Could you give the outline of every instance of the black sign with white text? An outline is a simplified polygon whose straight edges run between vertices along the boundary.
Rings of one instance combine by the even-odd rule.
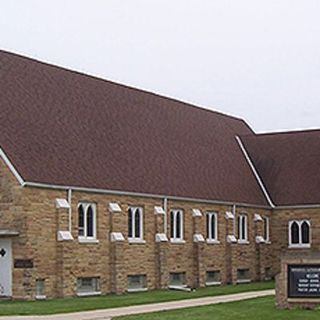
[[[288,298],[320,298],[320,265],[288,265]]]

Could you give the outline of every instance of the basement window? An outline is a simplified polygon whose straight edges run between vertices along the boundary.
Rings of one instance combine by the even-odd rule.
[[[221,277],[219,269],[218,271],[207,271],[206,276],[206,284],[207,286],[216,285],[220,285],[221,283]]]
[[[311,226],[309,221],[307,220],[295,220],[293,221],[289,221],[289,248],[310,248],[311,239],[310,232]]]
[[[176,272],[174,273],[170,273],[169,286],[170,287],[186,287],[186,276],[185,272],[176,273]]]
[[[238,269],[237,272],[237,283],[247,283],[251,281],[250,278],[250,273],[249,269]]]
[[[42,300],[46,299],[45,290],[45,280],[43,279],[37,279],[36,282],[36,297],[34,297],[38,300]]]
[[[80,296],[98,295],[101,294],[100,289],[100,278],[98,277],[85,277],[81,278],[78,278],[77,283],[77,295]]]
[[[128,277],[128,292],[146,291],[147,290],[146,281],[146,275],[131,275],[129,276]]]

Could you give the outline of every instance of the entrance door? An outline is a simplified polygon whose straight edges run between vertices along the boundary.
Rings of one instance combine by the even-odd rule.
[[[0,237],[0,297],[10,297],[12,294],[12,259],[11,244],[11,240],[9,239],[1,239]]]

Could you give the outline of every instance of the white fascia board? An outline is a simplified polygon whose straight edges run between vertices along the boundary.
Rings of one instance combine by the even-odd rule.
[[[263,183],[261,178],[258,173],[251,159],[242,142],[239,136],[237,136],[235,137],[243,154],[257,181],[267,201],[272,208],[275,208],[275,206],[266,188]]]
[[[194,198],[183,197],[144,193],[133,192],[112,190],[108,189],[101,189],[85,187],[70,186],[64,185],[59,185],[49,184],[34,182],[24,182],[24,186],[29,187],[50,189],[59,190],[67,190],[71,189],[74,191],[86,192],[95,193],[117,195],[122,196],[126,196],[141,197],[159,199],[163,199],[167,198],[168,200],[189,202],[204,203],[219,205],[224,205],[228,206],[232,205],[236,205],[240,207],[256,208],[270,209],[270,206],[264,205],[256,205],[245,203],[236,203],[225,201],[213,200]]]
[[[23,186],[25,185],[25,182],[22,177],[15,168],[12,163],[1,148],[0,149],[0,156],[5,163],[9,168],[10,170],[16,178],[22,187]]]

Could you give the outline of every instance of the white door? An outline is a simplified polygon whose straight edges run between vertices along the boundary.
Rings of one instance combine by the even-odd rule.
[[[1,239],[0,237],[0,297],[3,296],[10,297],[12,294],[12,261],[11,240],[9,239]]]

